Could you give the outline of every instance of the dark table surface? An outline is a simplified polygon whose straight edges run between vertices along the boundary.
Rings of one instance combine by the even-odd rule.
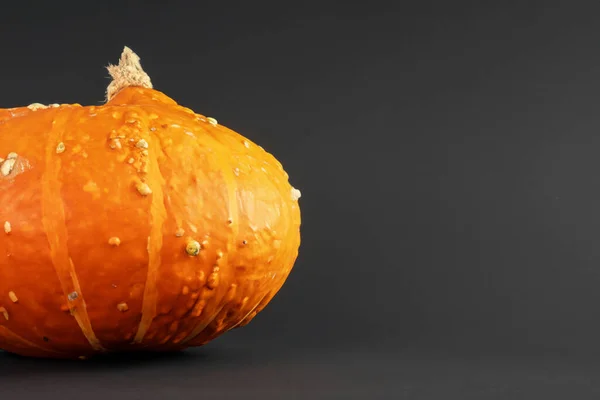
[[[49,398],[124,399],[211,398],[226,399],[521,399],[597,399],[600,395],[600,361],[594,361],[593,357],[571,358],[556,356],[521,356],[514,354],[463,352],[412,346],[394,350],[392,344],[330,349],[295,349],[258,343],[254,346],[223,339],[206,346],[179,353],[156,356],[128,355],[79,362],[63,361],[31,360],[5,354],[0,354],[0,398],[20,399]]]

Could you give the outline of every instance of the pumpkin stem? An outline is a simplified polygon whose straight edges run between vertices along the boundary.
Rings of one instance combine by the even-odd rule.
[[[118,65],[110,65],[106,68],[113,80],[107,87],[106,96],[106,102],[110,101],[119,91],[126,87],[137,86],[147,88],[153,88],[150,78],[142,68],[139,56],[132,51],[129,47],[125,46]]]

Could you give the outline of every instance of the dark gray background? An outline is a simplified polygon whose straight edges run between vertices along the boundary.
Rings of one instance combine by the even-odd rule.
[[[593,3],[551,2],[402,2],[382,7],[373,2],[339,5],[278,3],[176,2],[145,5],[135,2],[107,2],[63,8],[57,1],[34,7],[22,3],[3,5],[0,15],[1,52],[0,107],[53,102],[101,103],[108,80],[103,65],[116,62],[124,44],[137,51],[156,88],[196,111],[212,117],[257,142],[282,161],[294,185],[302,190],[303,242],[295,269],[279,295],[249,326],[229,333],[203,348],[163,357],[120,357],[80,364],[31,360],[0,354],[0,392],[15,398],[65,397],[149,399],[173,397],[223,398],[458,399],[591,399],[600,396],[600,289],[600,184],[600,27]]]

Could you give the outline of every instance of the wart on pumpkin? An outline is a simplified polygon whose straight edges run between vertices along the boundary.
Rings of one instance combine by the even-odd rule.
[[[4,161],[0,167],[0,173],[4,176],[8,176],[12,171],[17,160],[13,158],[9,158],[5,160]]]
[[[192,256],[197,256],[201,250],[201,246],[199,242],[195,240],[189,240],[186,245],[186,253]]]
[[[13,303],[17,303],[18,302],[18,298],[13,290],[8,293],[8,295],[10,299]]]
[[[152,191],[148,184],[144,182],[139,182],[136,184],[136,188],[139,193],[143,196],[146,196],[152,194]]]

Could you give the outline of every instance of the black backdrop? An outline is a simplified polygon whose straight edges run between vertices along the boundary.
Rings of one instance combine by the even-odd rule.
[[[68,4],[53,1],[35,6],[19,2],[3,4],[0,16],[2,48],[0,76],[0,108],[39,102],[100,104],[108,81],[104,65],[116,62],[124,44],[138,53],[155,86],[181,103],[251,138],[279,158],[290,175],[292,184],[302,190],[302,245],[295,269],[279,295],[248,327],[229,333],[204,348],[168,357],[119,358],[80,364],[26,360],[0,354],[0,393],[36,398],[87,393],[88,398],[156,398],[210,395],[285,398],[462,398],[591,398],[600,387],[597,375],[600,329],[598,318],[600,271],[599,157],[600,31],[592,2],[581,8],[562,2],[401,2],[384,6],[369,2],[350,4],[173,2],[115,2]]]

